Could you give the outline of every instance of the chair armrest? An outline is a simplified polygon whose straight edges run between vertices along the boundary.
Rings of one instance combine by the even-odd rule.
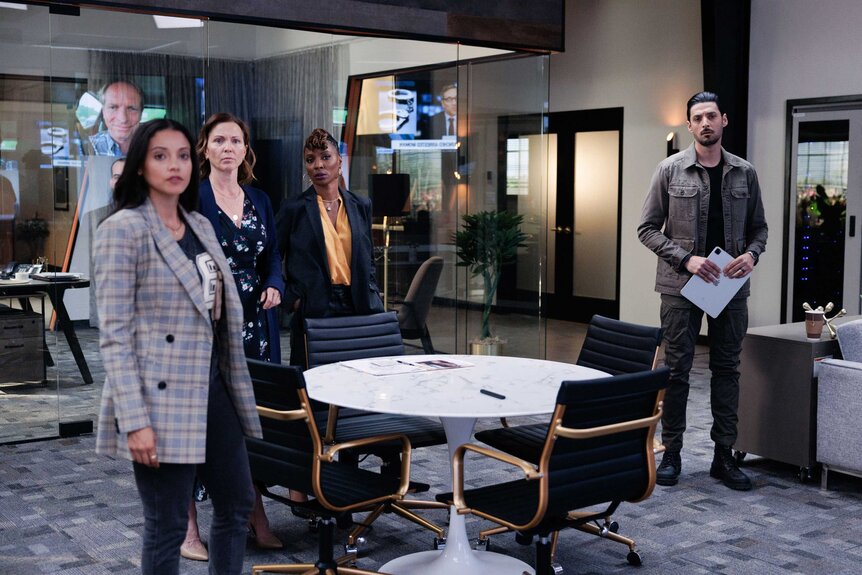
[[[261,417],[281,421],[286,421],[307,420],[307,414],[305,409],[289,410],[277,410],[257,405],[256,408],[258,413]]]
[[[847,369],[859,371],[862,371],[862,362],[858,362],[840,359],[827,359],[822,361],[818,367],[822,370],[826,366],[830,366],[826,369],[834,368],[841,369]]]
[[[400,484],[398,492],[401,496],[405,495],[409,487],[409,473],[411,461],[411,454],[412,448],[408,437],[403,434],[387,434],[348,441],[330,446],[328,447],[326,452],[319,455],[318,457],[321,461],[329,463],[334,462],[334,456],[340,451],[344,449],[350,449],[367,445],[396,441],[400,441],[402,445],[401,454],[401,459]]]
[[[527,480],[541,479],[544,475],[535,468],[533,464],[505,453],[473,444],[462,444],[456,450],[453,456],[453,498],[455,506],[461,511],[465,512],[469,509],[464,500],[463,494],[464,458],[467,451],[471,451],[497,460],[519,468],[523,471]]]
[[[358,439],[332,445],[327,447],[326,453],[320,455],[321,460],[328,462],[333,462],[335,454],[344,449],[350,449],[367,445],[399,440],[402,444],[402,455],[406,454],[409,457],[411,450],[411,445],[408,437],[403,434],[388,434]]]
[[[555,435],[566,438],[573,439],[586,439],[608,435],[636,429],[647,428],[655,426],[661,417],[661,408],[659,408],[656,414],[650,417],[602,426],[582,429],[575,429],[562,426],[558,420],[554,428]]]

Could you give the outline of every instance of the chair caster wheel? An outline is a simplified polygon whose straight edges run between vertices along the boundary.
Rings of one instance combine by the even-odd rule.
[[[527,546],[531,545],[533,541],[533,537],[530,535],[525,535],[519,532],[516,532],[515,537],[516,542],[521,545]]]
[[[433,546],[434,550],[441,550],[445,549],[446,543],[446,539],[445,537],[439,538],[435,537],[434,539]]]
[[[630,565],[637,566],[642,566],[642,558],[638,551],[631,550],[627,556],[627,560]]]
[[[318,533],[319,531],[319,527],[317,518],[313,518],[308,520],[308,527],[309,531],[313,533]]]
[[[359,536],[355,538],[353,545],[349,544],[344,544],[344,550],[346,554],[356,554],[357,557],[363,556],[367,553],[368,541],[365,536]]]
[[[476,539],[473,545],[473,549],[477,551],[486,551],[490,550],[490,539]]]
[[[617,533],[619,530],[619,526],[618,522],[614,521],[612,521],[608,526],[609,531],[613,533]]]
[[[555,562],[551,564],[551,567],[553,575],[562,575],[563,571],[563,568],[561,564]]]

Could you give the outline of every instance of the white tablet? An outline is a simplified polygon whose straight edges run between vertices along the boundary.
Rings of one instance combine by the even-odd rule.
[[[749,274],[742,278],[729,278],[722,274],[717,284],[708,283],[698,276],[692,276],[681,291],[682,295],[713,318],[717,317],[752,274]],[[723,270],[734,258],[719,247],[715,247],[710,253],[707,259],[714,262]]]

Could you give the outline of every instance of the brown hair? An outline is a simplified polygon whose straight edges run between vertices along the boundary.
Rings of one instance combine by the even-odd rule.
[[[246,150],[245,156],[238,169],[237,180],[239,184],[249,184],[254,178],[253,169],[256,163],[256,157],[249,143],[250,138],[248,126],[243,120],[227,112],[218,112],[208,118],[201,129],[196,146],[196,150],[200,166],[200,179],[207,178],[211,172],[210,163],[205,154],[210,133],[219,124],[231,122],[239,126],[242,132]]]
[[[321,128],[315,128],[305,141],[304,150],[325,150],[328,143],[332,144],[338,154],[340,154],[338,141],[328,132]]]

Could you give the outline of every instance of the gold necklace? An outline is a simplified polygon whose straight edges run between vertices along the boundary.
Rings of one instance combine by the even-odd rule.
[[[325,208],[327,212],[330,212],[333,204],[337,205],[340,200],[340,197],[337,198],[332,200],[326,200],[321,198]]]
[[[163,222],[166,227],[171,231],[174,236],[179,236],[184,224],[184,222],[180,219],[178,224],[175,228],[166,222]]]
[[[244,204],[244,200],[241,200],[243,193],[242,187],[239,192],[232,196],[230,196],[218,190],[213,187],[214,194],[222,199],[223,203],[226,205],[235,203],[238,200],[240,200],[239,211],[233,209],[229,209],[221,205],[220,206],[231,218],[236,223],[239,219],[239,213],[241,213]],[[230,207],[233,208],[232,204]]]

